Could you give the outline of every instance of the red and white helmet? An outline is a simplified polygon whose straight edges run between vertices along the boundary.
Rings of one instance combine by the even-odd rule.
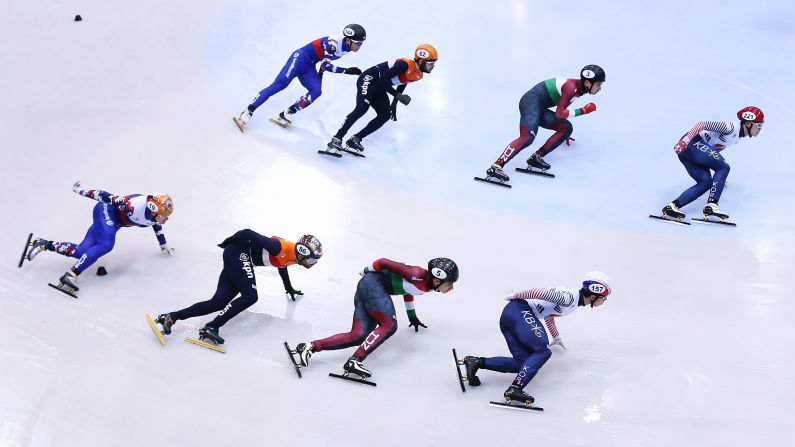
[[[742,121],[748,121],[759,124],[764,122],[764,115],[763,111],[759,108],[755,106],[746,106],[737,112],[737,117]]]

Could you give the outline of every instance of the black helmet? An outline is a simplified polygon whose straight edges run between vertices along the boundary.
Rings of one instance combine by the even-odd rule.
[[[428,263],[428,270],[430,274],[429,279],[429,283],[431,278],[436,278],[446,282],[455,283],[459,277],[459,269],[455,262],[447,258],[442,257],[431,259]]]
[[[349,38],[354,41],[363,42],[366,38],[366,31],[361,25],[357,24],[349,24],[344,28],[343,33],[344,36]]]
[[[587,65],[581,69],[581,81],[584,86],[584,81],[587,80],[591,81],[592,85],[598,82],[605,82],[606,77],[605,72],[600,66],[596,65]]]

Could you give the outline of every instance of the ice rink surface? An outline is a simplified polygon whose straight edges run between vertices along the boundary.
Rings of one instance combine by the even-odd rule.
[[[0,238],[0,446],[283,445],[366,445],[457,446],[489,443],[624,446],[787,444],[795,435],[789,416],[795,399],[792,321],[795,315],[788,279],[793,268],[793,155],[786,133],[794,127],[791,49],[795,43],[795,6],[785,2],[564,2],[401,2],[143,1],[122,3],[81,0],[74,2],[17,2],[5,6],[0,46],[2,204],[6,214]],[[411,54],[418,43],[432,43],[441,55],[434,72],[406,89],[413,102],[365,142],[367,158],[329,159],[317,154],[353,107],[355,76],[325,74],[322,97],[299,115],[291,133],[267,121],[305,92],[297,81],[260,108],[243,136],[230,120],[276,75],[292,51],[351,22],[363,24],[369,35],[361,51],[336,62],[363,68]],[[547,411],[536,415],[490,408],[514,377],[483,371],[483,386],[460,393],[449,348],[463,355],[508,355],[498,324],[505,291],[560,285],[576,287],[585,272],[596,269],[609,273],[615,292],[599,309],[583,308],[557,322],[568,351],[558,349],[527,389]],[[436,256],[452,257],[461,267],[461,279],[449,295],[430,293],[416,298],[417,313],[428,329],[411,331],[397,297],[399,331],[366,361],[378,386],[370,388],[331,379],[354,349],[317,353],[299,381],[281,347],[349,330],[358,270],[380,256],[419,266]],[[142,316],[176,310],[212,296],[222,262],[218,242],[243,227],[293,240],[308,232],[322,240],[326,254],[313,270],[290,267],[293,284],[306,293],[296,304],[285,298],[275,269],[257,269],[259,301],[222,328],[227,355],[185,344],[212,316],[177,323],[165,349],[158,344]],[[19,255],[28,232],[50,239],[79,242],[89,225],[93,201],[74,195],[70,186],[75,180],[118,194],[168,192],[177,209],[163,230],[176,256],[162,256],[150,229],[130,228],[119,231],[115,249],[80,277],[80,298],[76,301],[48,288],[73,262],[48,252],[18,270]],[[512,173],[551,134],[546,130],[508,165],[512,190],[474,182],[518,133],[518,100],[535,83],[551,77],[572,77],[591,62],[605,67],[608,79],[599,95],[580,98],[574,106],[596,102],[597,112],[573,119],[575,143],[546,156],[558,178],[551,180]],[[672,151],[677,139],[699,120],[733,120],[737,109],[752,104],[763,108],[767,120],[759,139],[743,140],[723,153],[732,169],[721,203],[738,228],[669,225],[647,219],[692,183]],[[691,218],[699,214],[704,197],[684,209]],[[101,264],[110,275],[93,274]]]

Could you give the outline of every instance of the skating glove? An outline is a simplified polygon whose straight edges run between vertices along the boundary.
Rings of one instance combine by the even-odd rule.
[[[75,182],[72,187],[73,192],[78,193],[79,195],[81,188],[81,184],[79,180]]]
[[[595,111],[597,107],[596,108],[596,104],[592,103],[588,103],[583,107],[580,110],[583,115],[591,113]]]
[[[303,296],[303,295],[302,291],[293,289],[292,288],[287,290],[286,289],[286,294],[290,295],[291,300],[295,301],[295,296]]]
[[[511,292],[507,292],[504,297],[504,298],[506,301],[510,301],[514,299],[514,293],[512,290]]]
[[[166,245],[161,245],[160,248],[161,248],[161,252],[168,254],[169,256],[173,256],[175,251],[175,249]]]
[[[549,346],[558,345],[565,350],[567,350],[567,349],[560,336],[556,337],[554,337],[552,343],[551,342]]]
[[[360,75],[362,74],[362,70],[360,68],[356,67],[350,67],[345,69],[344,74],[355,75]]]
[[[410,103],[411,99],[412,98],[408,95],[399,93],[395,96],[396,99],[402,103],[402,104],[407,105]]]
[[[428,327],[420,321],[420,320],[415,316],[409,318],[410,322],[409,327],[413,327],[415,328],[415,332],[419,332],[419,328],[421,325],[424,329]]]
[[[566,140],[566,145],[569,146],[572,144],[570,142],[576,141],[575,138],[571,137],[568,137]]]

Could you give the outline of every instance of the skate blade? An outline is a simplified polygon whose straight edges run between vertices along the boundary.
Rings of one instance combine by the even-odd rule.
[[[219,347],[219,346],[204,342],[200,340],[190,338],[186,338],[185,341],[190,343],[210,349],[221,353],[225,353],[226,352],[224,348]]]
[[[242,122],[239,117],[234,116],[232,119],[237,126],[241,132],[241,133],[245,133],[245,130],[246,124]]]
[[[276,119],[270,118],[269,121],[283,128],[288,130],[292,130],[292,125],[288,123],[285,123],[281,121]]]
[[[302,374],[300,370],[302,366],[297,362],[296,361],[294,357],[295,351],[291,349],[288,343],[284,341],[284,345],[291,362],[299,378],[302,378]]]
[[[376,383],[365,379],[359,378],[351,377],[345,374],[341,374],[329,373],[329,376],[332,377],[367,385],[376,386]]]
[[[492,177],[474,177],[474,180],[492,184],[499,186],[505,187],[510,189],[512,186],[508,183],[504,181],[499,180]]]
[[[345,147],[341,150],[352,155],[362,158],[366,158],[364,154],[354,149],[347,147]]]
[[[318,154],[320,154],[330,156],[337,158],[341,158],[342,156],[343,155],[338,152],[337,152],[329,150],[317,150]]]
[[[24,248],[19,262],[18,267],[21,268],[23,264],[27,257],[27,252],[29,249],[31,245],[31,241],[34,233],[30,233],[28,237]]]
[[[78,296],[76,295],[76,291],[73,290],[65,286],[59,285],[55,285],[51,283],[48,283],[49,286],[75,299],[78,299]]]
[[[511,409],[525,411],[543,412],[544,410],[543,408],[530,405],[529,406],[522,403],[511,403],[490,401],[489,405],[494,407]]]
[[[453,356],[456,366],[456,371],[458,379],[462,392],[466,393],[466,389],[464,383],[465,378],[462,374],[460,369],[460,365],[463,365],[463,361],[458,359],[457,354],[455,348],[452,348],[452,352]]]
[[[691,218],[692,221],[703,224],[721,225],[728,226],[736,227],[736,223],[725,220],[715,220],[707,218]]]
[[[549,178],[555,178],[555,174],[550,173],[545,170],[540,170],[535,168],[531,168],[529,167],[527,168],[516,168],[514,169],[518,172],[537,175]]]
[[[665,221],[674,224],[679,225],[688,226],[691,224],[690,223],[680,219],[670,218],[672,217],[653,215],[649,215],[649,218]]]
[[[145,316],[150,327],[155,334],[158,338],[162,346],[166,346],[166,341],[163,335],[155,322],[151,316],[147,313],[146,312]]]

